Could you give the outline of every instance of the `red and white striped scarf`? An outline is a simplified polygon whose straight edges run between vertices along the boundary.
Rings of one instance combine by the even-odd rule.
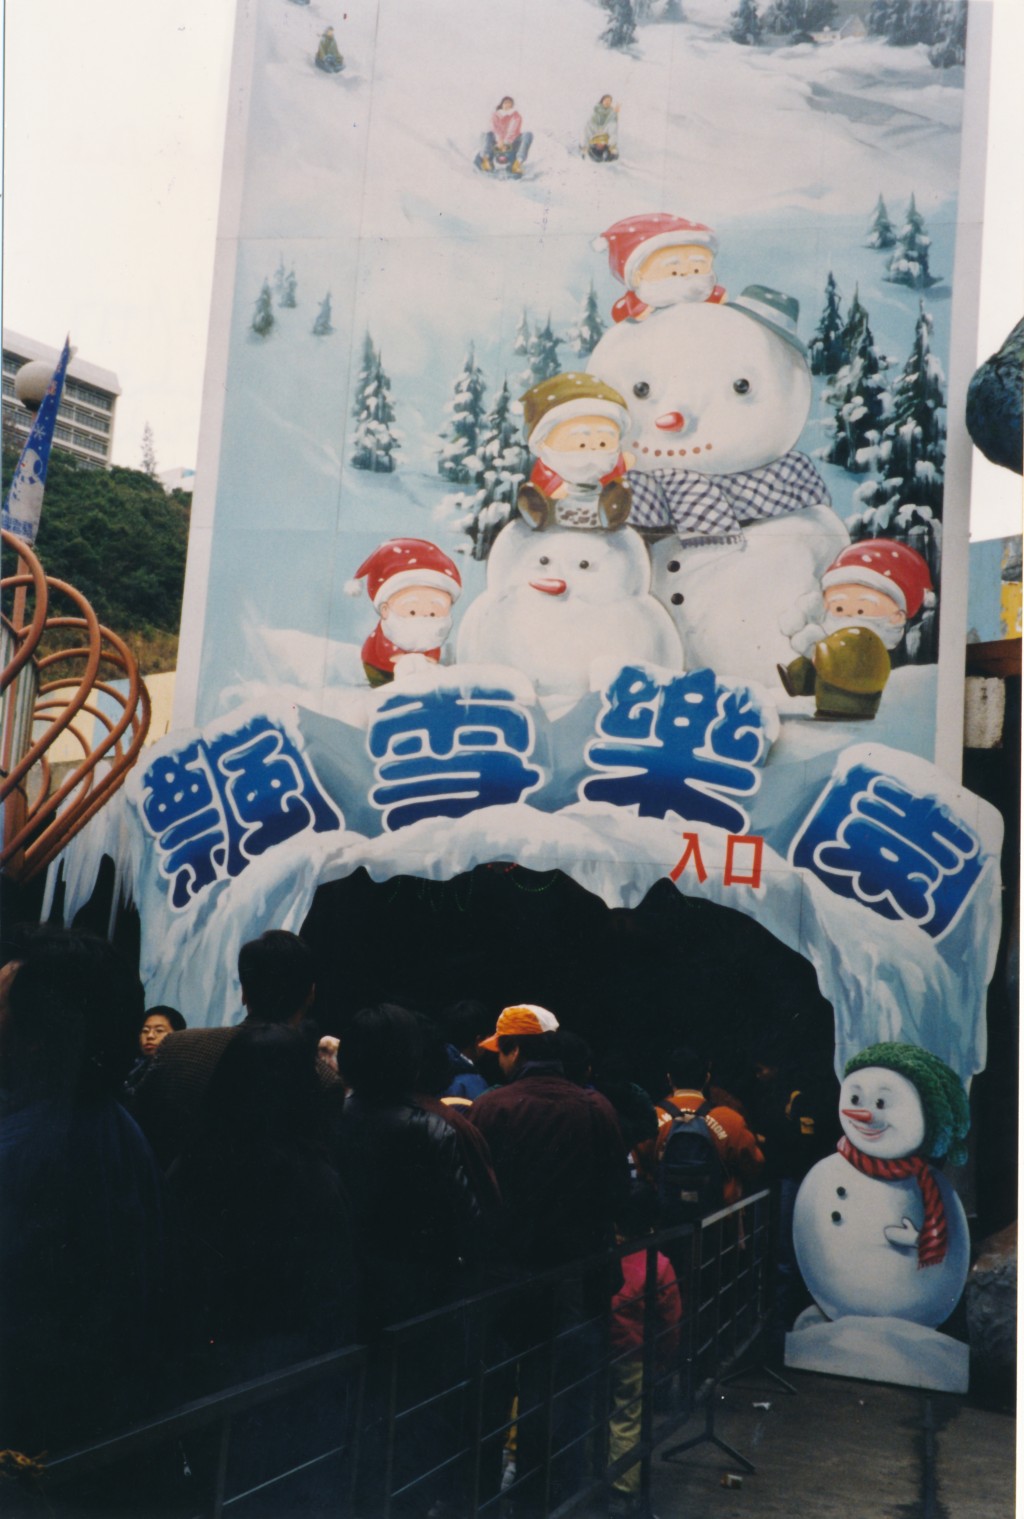
[[[837,1146],[839,1153],[861,1173],[876,1180],[904,1180],[910,1177],[915,1177],[921,1190],[924,1206],[924,1217],[917,1244],[918,1268],[942,1263],[947,1253],[948,1235],[945,1210],[935,1173],[925,1160],[919,1156],[889,1160],[867,1155],[859,1150],[844,1135]]]

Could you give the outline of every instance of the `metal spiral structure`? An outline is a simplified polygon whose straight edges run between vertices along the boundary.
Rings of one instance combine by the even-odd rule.
[[[121,637],[101,625],[86,598],[66,582],[47,576],[36,555],[19,537],[2,531],[3,551],[17,556],[17,571],[0,579],[2,603],[0,699],[0,804],[4,816],[0,868],[12,879],[26,882],[41,872],[122,784],[145,740],[150,720],[150,702],[135,659]],[[51,749],[62,734],[72,737],[75,755],[66,774],[56,781]]]

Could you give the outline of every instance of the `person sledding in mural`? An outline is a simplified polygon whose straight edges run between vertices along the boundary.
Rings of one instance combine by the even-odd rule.
[[[630,490],[621,480],[634,461],[631,454],[621,452],[621,439],[629,420],[624,397],[595,376],[580,371],[556,375],[533,386],[521,398],[527,444],[537,457],[528,482],[519,487],[517,503],[521,515],[538,530],[556,522],[558,526],[617,529],[628,519],[631,501]]]
[[[367,680],[375,687],[394,680],[396,664],[408,655],[439,663],[443,645],[452,625],[451,609],[461,593],[461,578],[455,564],[445,553],[429,541],[413,538],[398,538],[380,544],[362,564],[345,590],[358,596],[362,580],[379,617],[378,625],[362,644],[361,656]]]
[[[533,138],[532,133],[523,131],[521,114],[515,109],[514,100],[509,96],[504,96],[492,115],[490,130],[484,134],[481,150],[474,161],[477,168],[486,173],[501,171],[516,177],[521,176]]]
[[[789,696],[815,696],[815,717],[822,720],[869,720],[875,717],[891,670],[890,653],[903,640],[908,624],[935,600],[929,571],[924,558],[910,547],[894,540],[876,539],[852,545],[842,551],[821,578],[821,596],[814,593],[798,601],[790,617],[781,619],[781,630],[789,637],[797,656],[787,666],[779,665],[779,676]]]
[[[653,310],[686,302],[723,302],[727,291],[716,283],[714,264],[718,241],[711,227],[663,212],[626,217],[612,225],[593,242],[594,251],[607,252],[612,275],[627,287],[627,294],[614,303],[611,314],[615,322],[644,320]]]
[[[329,73],[340,73],[344,67],[344,60],[335,39],[333,27],[328,26],[321,36],[314,61],[317,68]]]
[[[619,156],[618,137],[618,121],[620,106],[614,103],[611,94],[604,94],[589,115],[584,131],[582,151],[596,162],[614,161]]]

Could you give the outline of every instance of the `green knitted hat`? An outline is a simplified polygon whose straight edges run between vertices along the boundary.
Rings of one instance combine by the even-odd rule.
[[[966,1146],[962,1143],[969,1130],[970,1116],[968,1099],[962,1083],[950,1067],[938,1057],[923,1048],[902,1043],[888,1042],[870,1046],[848,1060],[844,1069],[844,1077],[866,1067],[883,1067],[902,1075],[915,1087],[921,1100],[925,1121],[925,1132],[922,1149],[928,1158],[937,1159],[947,1156],[952,1164],[962,1164],[967,1158]]]

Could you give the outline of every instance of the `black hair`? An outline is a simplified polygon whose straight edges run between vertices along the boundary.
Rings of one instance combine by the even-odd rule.
[[[518,1048],[520,1063],[561,1061],[561,1053],[558,1030],[540,1034],[512,1035],[502,1035],[497,1038],[500,1052],[508,1054],[513,1048]]]
[[[24,931],[13,944],[10,959],[20,963],[9,990],[9,1039],[5,1057],[11,1061],[5,1080],[12,1085],[33,1084],[50,1095],[74,1100],[115,1094],[137,1054],[137,1038],[144,1005],[143,987],[136,971],[107,941],[80,931],[43,927]]]
[[[419,1066],[415,1081],[415,1090],[431,1096],[439,1096],[445,1092],[451,1083],[453,1075],[453,1067],[448,1042],[439,1027],[430,1019],[423,1015],[418,1015],[418,1019],[422,1044]]]
[[[418,1014],[396,1005],[383,1004],[358,1011],[340,1035],[338,1056],[339,1070],[358,1096],[380,1101],[407,1095],[413,1091],[420,1074],[424,1043],[422,1024]]]
[[[671,1051],[668,1061],[669,1074],[677,1087],[695,1090],[701,1089],[708,1074],[707,1059],[690,1046],[680,1045]]]
[[[187,1022],[183,1015],[175,1008],[165,1005],[156,1005],[145,1010],[140,1023],[140,1031],[150,1017],[159,1015],[165,1018],[170,1024],[173,1032],[184,1031],[187,1027]]]
[[[466,1049],[478,1036],[490,1034],[495,1026],[495,1016],[483,1002],[473,999],[463,999],[445,1009],[439,1020],[450,1042],[460,1050]]]
[[[316,983],[312,952],[300,937],[284,930],[270,930],[243,945],[238,955],[238,973],[249,1017],[255,1021],[270,1023],[288,1022],[304,1004]]]

